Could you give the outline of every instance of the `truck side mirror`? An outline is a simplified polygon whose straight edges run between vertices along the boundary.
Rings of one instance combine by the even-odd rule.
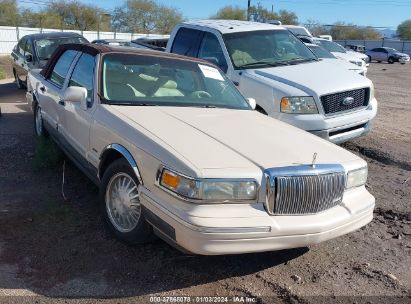
[[[253,98],[247,98],[247,101],[251,108],[254,110],[256,109],[256,100]]]
[[[81,109],[86,110],[87,110],[87,91],[85,88],[76,86],[72,86],[67,88],[64,94],[64,101],[68,101],[74,103],[80,103],[80,105]]]

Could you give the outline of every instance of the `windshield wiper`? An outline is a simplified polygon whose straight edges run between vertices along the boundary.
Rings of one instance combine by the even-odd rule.
[[[245,68],[260,65],[267,65],[271,67],[281,66],[285,65],[289,65],[288,64],[287,62],[275,62],[275,63],[267,61],[255,61],[257,62],[253,62],[245,64],[244,64],[238,67],[239,68]]]
[[[291,65],[301,63],[307,62],[318,61],[318,59],[312,58],[295,58],[297,59],[293,59],[286,62]]]

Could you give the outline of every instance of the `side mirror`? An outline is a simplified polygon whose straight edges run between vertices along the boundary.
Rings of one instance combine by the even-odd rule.
[[[87,110],[87,91],[85,88],[76,86],[72,86],[67,88],[64,94],[64,101],[68,101],[74,103],[80,103],[80,105],[81,109],[86,110]]]
[[[247,101],[250,106],[253,110],[255,110],[257,105],[256,102],[257,101],[253,98],[247,98]]]
[[[33,60],[33,58],[31,54],[27,54],[26,56],[25,54],[25,58],[26,62],[32,62]]]
[[[228,67],[228,66],[224,64],[225,65],[220,64],[219,60],[215,57],[203,57],[205,58],[200,58],[207,61],[217,66],[225,73],[227,73]]]

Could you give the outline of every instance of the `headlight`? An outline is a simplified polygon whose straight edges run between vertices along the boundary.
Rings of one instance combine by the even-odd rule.
[[[346,188],[348,189],[361,186],[366,184],[368,173],[368,169],[369,168],[366,167],[362,168],[351,171],[348,172],[347,179]]]
[[[360,61],[350,61],[350,63],[354,64],[361,67],[362,66],[362,62]]]
[[[287,113],[298,114],[314,114],[318,113],[318,110],[313,97],[309,96],[305,97],[283,97],[281,100],[281,112]]]
[[[164,168],[160,170],[158,178],[158,184],[164,188],[187,199],[200,200],[227,201],[250,200],[255,200],[257,196],[257,184],[254,180],[244,179],[232,180],[234,179],[197,179],[185,176],[169,169]]]

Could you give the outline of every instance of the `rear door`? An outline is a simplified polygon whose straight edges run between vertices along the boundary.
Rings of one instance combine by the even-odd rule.
[[[61,117],[64,113],[63,90],[66,83],[66,77],[74,60],[78,54],[78,52],[73,50],[66,50],[60,57],[54,67],[49,79],[42,79],[42,82],[37,89],[39,99],[39,103],[42,109],[42,115],[45,123],[49,125],[49,131],[59,139],[60,139],[59,133],[59,129]]]
[[[16,47],[15,54],[13,57],[13,63],[15,71],[17,77],[22,80],[22,78],[20,78],[23,74],[24,68],[23,70],[24,62],[24,55],[25,49],[26,39],[24,36],[19,42]]]
[[[88,158],[89,138],[91,124],[93,120],[93,114],[96,107],[94,97],[94,73],[96,64],[96,60],[95,56],[86,53],[82,53],[70,75],[67,87],[76,86],[87,88],[87,109],[82,109],[80,103],[73,103],[68,100],[64,100],[64,117],[61,118],[61,131],[63,134],[68,147],[73,150],[72,156],[79,157],[78,161],[84,162]],[[86,162],[81,165],[88,165]]]

